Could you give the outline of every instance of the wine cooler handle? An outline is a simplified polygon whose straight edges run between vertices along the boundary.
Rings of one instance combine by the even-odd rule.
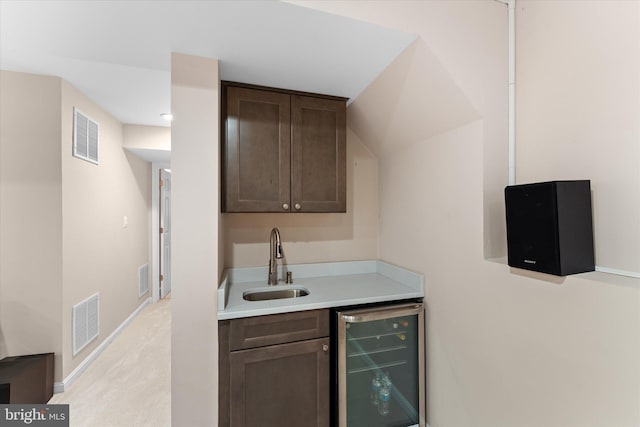
[[[400,305],[385,307],[381,307],[370,309],[356,310],[340,313],[341,320],[351,323],[358,323],[385,319],[402,316],[415,315],[424,310],[424,304],[403,304],[405,305]]]

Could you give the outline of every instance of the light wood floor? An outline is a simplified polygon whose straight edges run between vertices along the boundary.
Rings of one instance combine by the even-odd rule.
[[[148,426],[159,427],[171,425],[171,390],[170,386],[171,346],[170,342],[171,320],[170,298],[148,305],[65,392],[53,395],[50,404],[70,404],[70,427],[139,427]]]

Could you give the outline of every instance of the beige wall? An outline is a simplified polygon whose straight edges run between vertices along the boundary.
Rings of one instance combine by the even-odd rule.
[[[61,82],[57,78],[1,71],[0,78],[0,357],[47,352],[55,352],[59,357],[62,352],[62,218],[60,146],[61,123],[60,114]],[[61,358],[57,357],[55,373],[57,379],[61,378]]]
[[[303,4],[419,34],[480,115],[479,119],[436,134],[410,117],[398,119],[393,113],[409,110],[391,108],[380,128],[399,122],[412,128],[383,142],[391,147],[379,158],[380,206],[380,258],[425,273],[427,285],[427,346],[428,420],[430,426],[639,426],[640,342],[637,338],[640,315],[640,286],[637,279],[593,273],[561,278],[509,268],[503,264],[485,261],[488,246],[505,247],[504,238],[496,242],[492,227],[504,227],[502,208],[498,206],[506,174],[506,113],[506,18],[506,6],[491,1],[363,2],[315,2]],[[586,19],[596,40],[600,31],[607,40],[613,31],[629,35],[637,34],[637,19],[616,19],[620,5],[600,10],[596,26],[585,2],[567,2],[560,16],[553,16],[554,5],[535,2],[530,39],[517,52],[525,57],[547,49],[546,40],[573,40],[563,57],[554,58],[580,80],[582,61],[571,54],[583,46],[555,20],[571,22]],[[379,81],[387,79],[402,83],[405,76],[392,66],[349,107],[363,119],[375,115],[379,104],[395,99],[396,94]],[[597,152],[589,152],[587,162],[605,160],[607,167],[617,167],[616,160],[600,153],[615,142],[600,140]],[[632,137],[640,118],[629,113],[623,100],[624,123]],[[519,111],[518,132],[520,138],[534,131]],[[518,84],[534,88],[536,74],[518,73]],[[367,145],[366,130],[369,125],[352,121],[348,123]],[[607,60],[599,65],[610,76],[623,66]],[[569,119],[581,124],[582,111],[562,111]],[[540,150],[550,150],[556,141],[535,140]],[[638,18],[638,3],[628,2],[628,15]],[[628,145],[622,154],[637,159],[637,152]],[[520,93],[519,103],[532,104],[531,96]],[[530,165],[532,172],[543,174],[544,166]],[[603,41],[600,52],[607,58],[609,46]],[[607,111],[598,111],[594,118],[611,117]],[[537,126],[558,123],[548,117]],[[450,98],[433,100],[448,105]],[[584,87],[589,94],[599,87]],[[404,135],[423,135],[411,140]],[[574,139],[576,146],[589,145]],[[431,69],[423,68],[427,80]]]
[[[138,299],[138,267],[149,261],[149,245],[150,170],[147,164],[122,149],[122,125],[65,82],[58,78],[1,71],[1,169],[0,218],[2,235],[0,257],[0,356],[56,351],[55,381],[60,382],[130,315],[146,296]],[[99,290],[101,298],[100,336],[73,358],[71,307]],[[100,123],[100,166],[72,157],[73,106]],[[128,217],[128,226],[123,228],[124,215]]]
[[[123,146],[129,149],[160,150],[167,151],[171,150],[171,131],[170,127],[149,126],[126,124],[123,127]]]
[[[171,109],[175,117],[171,129],[172,151],[172,350],[171,380],[172,384],[172,424],[178,426],[217,426],[218,401],[217,396],[217,361],[218,357],[217,332],[217,286],[220,275],[218,246],[219,194],[219,133],[218,120],[211,119],[219,116],[219,80],[217,60],[173,53],[171,60]]]
[[[381,198],[381,258],[425,273],[427,285],[427,349],[428,419],[430,427],[467,426],[507,427],[530,426],[634,426],[639,424],[640,345],[638,341],[639,307],[638,284],[630,279],[604,278],[599,274],[560,278],[509,268],[505,265],[483,261],[482,192],[481,176],[482,122],[478,121],[450,132],[429,139],[393,154],[380,162]],[[422,197],[416,199],[414,182],[421,182]]]
[[[290,264],[333,261],[371,259],[377,258],[377,235],[378,213],[377,178],[377,160],[354,133],[348,130],[347,135],[347,212],[328,214],[223,214],[224,226],[224,256],[227,267],[267,266],[269,258],[269,242],[270,230],[274,227],[279,227],[282,239],[285,258],[282,262]]]
[[[517,11],[517,135],[516,166],[517,180],[522,183],[560,179],[590,179],[593,197],[594,229],[596,264],[603,267],[640,273],[640,2],[623,1],[553,2],[519,1]]]
[[[123,125],[69,84],[63,81],[61,111],[62,133],[61,143],[62,159],[62,226],[63,250],[62,254],[63,274],[63,343],[64,347],[63,372],[65,377],[128,317],[151,293],[138,297],[138,268],[147,263],[150,257],[149,241],[150,183],[150,165],[123,149]],[[97,292],[100,293],[100,336],[74,357],[72,348],[72,306]],[[99,166],[72,156],[73,122],[73,110],[74,106],[99,124]],[[126,215],[127,227],[123,226]]]

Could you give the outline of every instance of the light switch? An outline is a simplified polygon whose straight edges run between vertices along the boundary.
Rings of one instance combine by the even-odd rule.
[[[125,215],[123,218],[123,228],[127,228],[128,226],[128,217]]]

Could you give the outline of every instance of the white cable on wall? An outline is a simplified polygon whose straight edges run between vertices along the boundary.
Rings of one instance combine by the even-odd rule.
[[[515,0],[494,0],[508,6],[508,86],[508,168],[508,185],[515,185],[516,181],[515,172]]]
[[[507,0],[508,7],[509,43],[509,52],[508,56],[509,70],[509,102],[508,109],[509,113],[508,136],[508,182],[510,186],[516,184],[515,167],[515,0]]]

